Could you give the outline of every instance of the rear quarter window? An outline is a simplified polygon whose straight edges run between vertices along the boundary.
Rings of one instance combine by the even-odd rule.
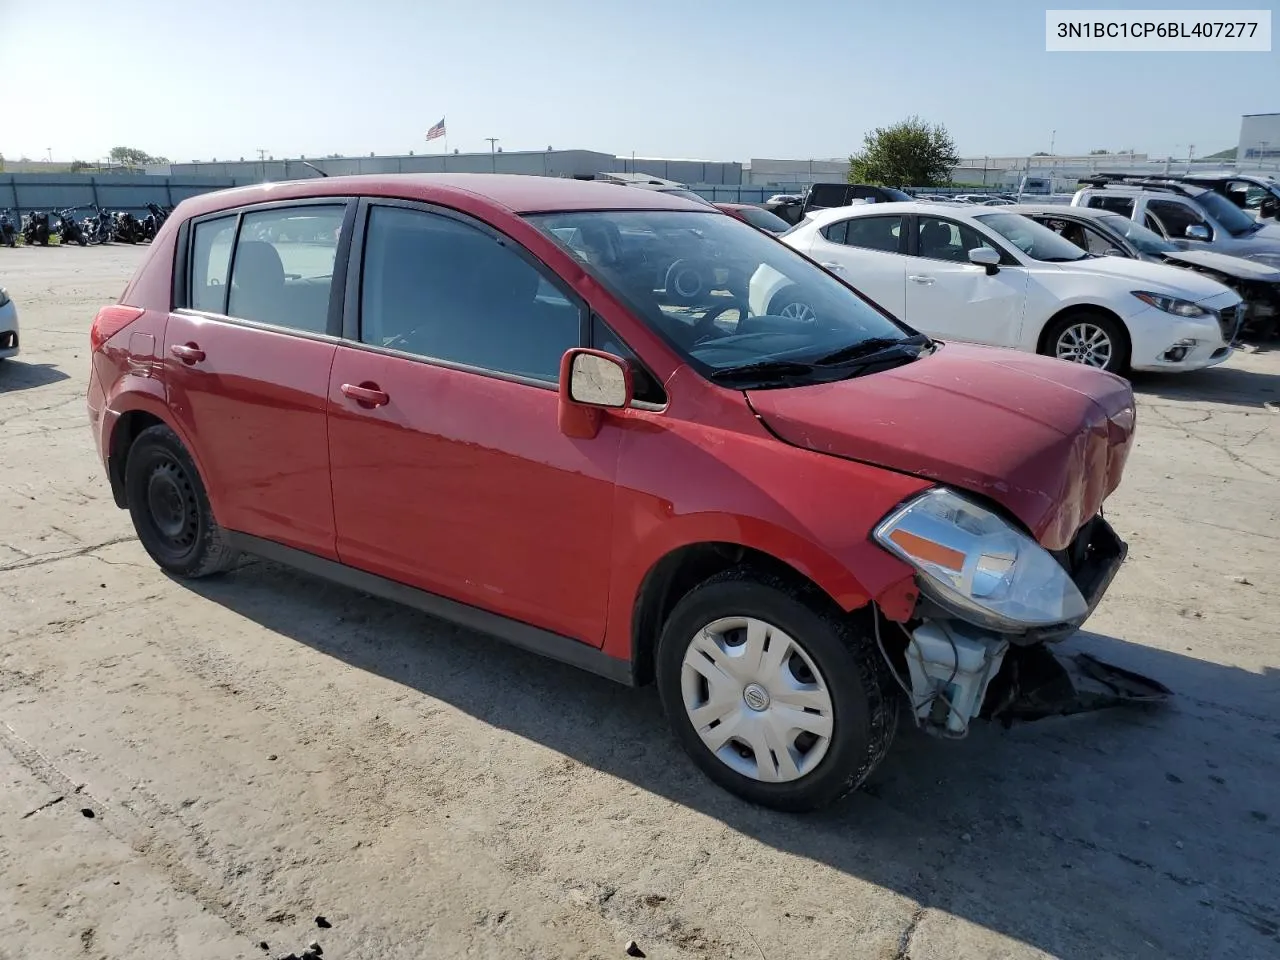
[[[236,216],[232,215],[225,217],[196,223],[193,233],[191,268],[192,272],[191,293],[191,308],[198,310],[221,314],[225,312],[225,299],[231,253],[235,236]]]
[[[1126,196],[1104,195],[1095,194],[1089,197],[1086,205],[1090,207],[1120,214],[1131,219],[1134,209],[1134,198]]]

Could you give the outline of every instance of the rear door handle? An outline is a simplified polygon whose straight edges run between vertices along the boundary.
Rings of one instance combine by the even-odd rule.
[[[820,265],[826,269],[835,272],[845,272],[846,268],[842,264],[834,262],[821,262]]]
[[[205,352],[198,347],[195,343],[188,343],[184,344],[175,344],[171,346],[170,351],[173,355],[184,363],[190,365],[203,361],[206,356]]]
[[[912,282],[923,284],[932,284],[936,281],[933,277],[921,275],[910,275],[906,278]]]
[[[347,397],[366,407],[376,407],[385,405],[389,403],[389,395],[374,382],[367,382],[357,385],[343,383],[340,388],[342,393]]]

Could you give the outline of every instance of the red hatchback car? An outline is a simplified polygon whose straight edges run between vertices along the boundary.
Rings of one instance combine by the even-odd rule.
[[[1125,554],[1099,509],[1119,481],[1134,427],[1133,395],[1124,380],[1085,367],[1020,353],[929,341],[784,244],[706,206],[655,192],[539,177],[445,175],[330,178],[229,190],[184,201],[169,219],[118,303],[101,308],[91,327],[90,419],[117,505],[130,511],[141,543],[162,569],[186,578],[226,571],[239,553],[255,554],[413,606],[630,685],[655,682],[676,735],[697,764],[720,785],[754,802],[794,811],[822,806],[858,786],[887,751],[904,697],[916,724],[948,737],[1013,702],[1021,663],[1076,628],[1094,608]],[[742,279],[758,269],[782,274],[816,306],[816,320],[753,315],[741,297]],[[664,295],[671,243],[687,258],[705,253],[709,293],[692,306]]]

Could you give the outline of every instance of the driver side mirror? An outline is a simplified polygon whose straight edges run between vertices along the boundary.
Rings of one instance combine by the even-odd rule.
[[[1194,224],[1187,227],[1185,231],[1185,236],[1189,239],[1201,241],[1210,241],[1210,231],[1206,226],[1199,224]]]
[[[1123,251],[1115,247],[1110,247],[1104,252],[1103,256],[1124,258],[1126,255]]]
[[[630,405],[633,397],[633,380],[631,368],[626,360],[605,352],[575,347],[562,356],[559,379],[558,427],[566,436],[584,439],[594,438],[599,432],[605,409],[621,409]]]
[[[1000,253],[990,247],[981,247],[968,250],[968,258],[970,263],[984,267],[987,275],[994,275],[999,271]]]

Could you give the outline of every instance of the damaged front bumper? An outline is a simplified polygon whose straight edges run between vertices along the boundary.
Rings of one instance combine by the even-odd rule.
[[[936,735],[953,738],[966,736],[971,719],[1024,720],[1096,710],[1125,703],[1151,703],[1166,699],[1172,692],[1156,681],[1107,664],[1085,653],[1061,658],[1047,645],[1076,631],[1098,605],[1124,560],[1128,549],[1100,514],[1083,526],[1067,549],[1053,553],[1087,602],[1087,613],[1075,620],[1014,633],[1000,633],[956,619],[953,615],[923,598],[913,627],[902,626],[908,640],[903,652],[909,676],[913,714],[918,725]]]

